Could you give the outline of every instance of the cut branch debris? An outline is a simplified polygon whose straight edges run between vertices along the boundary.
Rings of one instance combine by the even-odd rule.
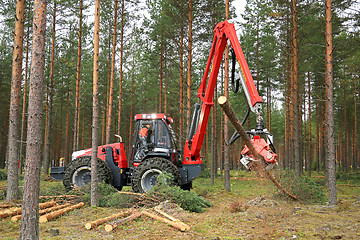
[[[127,217],[120,220],[115,221],[109,224],[105,225],[105,228],[106,232],[110,232],[122,224],[129,222],[130,222],[135,219],[141,216],[142,214],[142,212],[136,212],[131,215]]]
[[[85,224],[85,228],[89,230],[96,227],[97,226],[110,221],[121,217],[129,214],[133,211],[131,210],[127,210],[129,211],[126,211],[116,214],[110,216],[105,218],[99,219],[89,222]]]
[[[61,209],[57,211],[46,214],[40,217],[39,220],[40,223],[44,223],[54,219],[62,215],[75,209],[76,209],[80,208],[84,206],[84,204],[82,201],[81,203],[74,205],[71,206],[63,209]]]
[[[250,152],[254,157],[256,161],[254,161],[255,166],[255,170],[259,172],[260,174],[263,173],[265,174],[267,178],[271,180],[274,184],[277,187],[291,198],[295,200],[299,200],[298,197],[292,194],[285,189],[275,178],[269,171],[265,169],[265,165],[260,156],[253,146],[248,135],[247,135],[245,130],[230,105],[230,104],[225,96],[221,96],[218,100],[219,105],[220,105],[231,122],[239,134],[245,142],[246,146],[249,148]]]

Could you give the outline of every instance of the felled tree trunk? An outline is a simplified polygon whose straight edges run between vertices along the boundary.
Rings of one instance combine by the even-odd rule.
[[[260,173],[264,173],[267,178],[271,180],[274,184],[277,187],[291,198],[295,200],[299,200],[296,196],[288,192],[275,178],[269,171],[265,169],[265,165],[263,161],[262,162],[261,157],[252,144],[248,135],[247,135],[245,130],[241,124],[241,123],[232,109],[230,105],[225,96],[221,96],[218,100],[219,105],[220,105],[237,131],[245,142],[246,145],[249,149],[251,153],[257,161],[254,161],[255,166],[255,170],[259,172]]]

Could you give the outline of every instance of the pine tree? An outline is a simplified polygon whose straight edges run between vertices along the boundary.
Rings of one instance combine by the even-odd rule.
[[[42,111],[43,87],[45,64],[45,44],[46,22],[46,1],[42,0],[34,0],[33,34],[31,70],[29,96],[28,125],[26,155],[26,165],[24,179],[22,213],[20,231],[20,239],[39,239],[39,223],[38,219],[39,215],[39,209],[38,205],[39,201],[40,179],[41,156],[42,138]]]

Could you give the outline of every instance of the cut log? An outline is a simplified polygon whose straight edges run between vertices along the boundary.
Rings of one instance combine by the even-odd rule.
[[[225,96],[221,96],[218,100],[219,105],[220,105],[231,122],[241,137],[245,142],[246,146],[249,148],[250,152],[254,157],[256,161],[253,162],[255,166],[255,170],[259,172],[261,174],[265,174],[267,178],[271,180],[274,184],[276,186],[283,192],[291,198],[295,200],[299,200],[298,197],[292,194],[285,189],[275,178],[269,171],[265,169],[265,164],[262,160],[259,154],[255,149],[252,144],[248,135],[243,127],[240,122],[230,105],[230,104]]]
[[[43,199],[58,198],[70,198],[79,197],[76,195],[57,195],[53,196],[40,196],[39,199]]]
[[[71,206],[63,209],[57,210],[57,211],[46,214],[40,217],[39,220],[40,223],[44,223],[54,219],[62,215],[75,209],[76,209],[80,208],[84,206],[84,204],[82,201],[81,203],[74,205]]]
[[[190,230],[190,226],[186,224],[178,219],[164,212],[159,209],[158,210],[158,206],[154,208],[155,211],[171,220],[174,222],[176,222],[180,224],[184,225],[184,226],[186,229],[186,231]]]
[[[5,218],[12,216],[21,214],[22,210],[22,208],[20,207],[16,207],[18,208],[12,208],[5,210],[1,211],[0,214],[0,219]]]
[[[89,222],[85,224],[85,228],[89,230],[97,226],[110,221],[115,219],[118,218],[122,217],[131,213],[132,211],[133,210],[129,210],[116,214],[110,216],[105,218],[99,219]]]
[[[22,211],[22,208],[20,207],[18,208],[11,208],[0,212],[0,219],[12,216],[20,215]],[[50,207],[55,205],[57,203],[54,201],[49,201],[51,202],[41,203],[39,204],[39,208],[42,209]]]
[[[109,224],[105,225],[105,230],[106,232],[110,232],[116,228],[120,225],[125,223],[130,222],[135,219],[141,216],[142,214],[142,212],[136,212],[131,215],[127,217],[120,220],[115,221]]]
[[[55,206],[56,205],[56,201],[48,201],[50,202],[40,203],[39,205],[39,209],[44,209]]]
[[[55,206],[50,208],[43,209],[39,211],[39,215],[43,215],[52,211],[58,210],[64,208],[68,206],[70,206],[70,205],[68,202],[67,204]],[[12,222],[16,222],[20,220],[21,218],[21,214],[19,215],[13,216],[11,219]]]
[[[169,220],[154,214],[144,210],[142,213],[149,217],[150,217],[156,220],[161,221],[168,224],[169,225],[181,231],[187,231],[188,229],[185,225],[185,224],[174,221]]]
[[[1,206],[0,204],[0,208],[7,208],[14,207],[14,204],[2,204]]]

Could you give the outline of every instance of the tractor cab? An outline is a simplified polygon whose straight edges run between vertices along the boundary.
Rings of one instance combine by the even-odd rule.
[[[177,151],[175,134],[170,125],[173,121],[172,117],[168,117],[164,114],[136,114],[135,117],[136,124],[135,126],[133,148],[131,158],[133,166],[137,167],[141,162],[147,158],[152,157],[161,157],[170,160],[175,163],[178,159],[178,151]]]

